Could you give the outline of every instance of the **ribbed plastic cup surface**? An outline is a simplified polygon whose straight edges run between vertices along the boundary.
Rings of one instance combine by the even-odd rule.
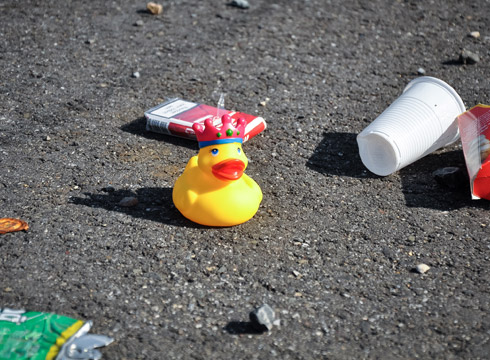
[[[466,110],[461,99],[454,89],[441,80],[431,77],[421,77],[409,82],[402,95],[357,136],[357,141],[362,162],[372,172],[378,175],[386,176],[408,165],[430,153],[457,140],[459,135],[456,117]]]

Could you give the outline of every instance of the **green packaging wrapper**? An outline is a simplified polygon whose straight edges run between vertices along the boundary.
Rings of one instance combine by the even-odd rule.
[[[112,339],[101,335],[86,335],[91,326],[91,321],[85,322],[58,314],[18,310],[4,308],[0,313],[0,359],[30,359],[37,360],[68,359],[72,358],[74,352],[86,359],[101,358],[92,354],[100,354],[98,351],[91,349],[78,348],[73,342],[87,336],[104,339],[103,343],[89,347],[96,347],[112,342]],[[65,346],[71,344],[70,349]]]

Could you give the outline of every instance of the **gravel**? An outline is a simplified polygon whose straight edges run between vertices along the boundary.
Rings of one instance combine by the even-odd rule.
[[[419,264],[415,266],[415,271],[421,274],[423,274],[429,271],[430,267],[428,265],[424,264]]]
[[[473,31],[471,32],[470,32],[469,36],[471,36],[471,37],[476,39],[480,38],[480,32],[478,31]]]
[[[124,207],[132,207],[137,205],[139,201],[138,200],[136,197],[125,197],[119,201],[118,205]]]
[[[275,318],[275,313],[273,309],[267,304],[263,304],[258,308],[251,312],[249,315],[252,326],[259,331],[268,331],[272,330],[274,324]]]
[[[453,167],[448,167],[440,168],[433,172],[434,177],[437,183],[443,187],[455,190],[459,189],[466,190],[468,185],[469,178],[467,172],[462,170],[461,168],[452,166]]]
[[[231,6],[236,7],[242,9],[248,9],[250,6],[248,1],[246,0],[233,0],[228,4]]]
[[[479,55],[471,51],[467,50],[463,50],[460,55],[460,62],[464,64],[475,64],[481,61]]]

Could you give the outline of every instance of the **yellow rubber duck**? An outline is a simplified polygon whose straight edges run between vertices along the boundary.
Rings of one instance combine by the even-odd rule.
[[[193,127],[199,142],[200,151],[197,156],[193,156],[189,161],[183,173],[177,180],[173,189],[173,201],[178,210],[187,218],[202,225],[219,227],[236,225],[246,222],[254,216],[262,200],[262,192],[258,184],[243,172],[249,163],[243,151],[242,146],[246,123],[245,119],[238,119],[236,128],[232,123],[230,115],[223,115],[222,120],[222,125],[219,129],[214,126],[211,119],[206,119],[204,125],[196,123]]]

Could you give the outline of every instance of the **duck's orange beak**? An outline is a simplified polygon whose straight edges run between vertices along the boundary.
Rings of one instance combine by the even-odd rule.
[[[238,159],[228,159],[230,160],[225,160],[218,163],[212,166],[212,171],[214,175],[219,179],[224,180],[235,180],[239,179],[242,175],[245,168],[244,162]]]

